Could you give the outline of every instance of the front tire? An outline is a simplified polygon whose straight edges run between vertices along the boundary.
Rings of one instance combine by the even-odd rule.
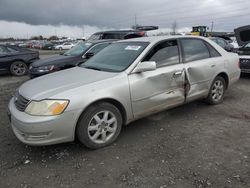
[[[121,131],[122,125],[122,117],[120,111],[113,105],[109,103],[103,102],[92,105],[88,108],[82,115],[77,125],[76,132],[77,137],[80,142],[81,143],[85,146],[91,149],[97,149],[109,145],[115,141],[119,135]]]
[[[20,61],[15,61],[17,62],[14,62],[11,64],[10,71],[12,75],[17,76],[22,76],[26,74],[27,74],[28,68],[26,64],[24,62]]]
[[[213,105],[220,104],[222,102],[223,102],[225,90],[226,90],[226,83],[224,78],[220,76],[217,76],[214,80],[211,86],[208,97],[206,98],[206,102],[209,104]]]

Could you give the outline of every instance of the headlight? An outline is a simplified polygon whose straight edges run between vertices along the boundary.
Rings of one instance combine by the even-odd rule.
[[[26,113],[31,115],[38,116],[50,116],[59,115],[64,112],[69,103],[69,101],[67,100],[44,100],[40,101],[31,101],[25,110]]]
[[[53,70],[54,70],[55,66],[53,65],[50,65],[46,66],[42,66],[37,68],[37,71],[40,72],[49,72]]]

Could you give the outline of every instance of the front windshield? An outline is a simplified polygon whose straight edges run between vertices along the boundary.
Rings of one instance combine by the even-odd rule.
[[[88,42],[78,42],[77,45],[72,48],[64,53],[63,55],[70,56],[78,56],[83,55],[83,53],[87,51],[92,45],[92,43]]]
[[[101,51],[85,63],[81,65],[81,67],[90,68],[98,70],[108,71],[115,72],[119,72],[124,70],[133,63],[133,62],[142,52],[148,45],[150,43],[146,42],[121,42],[119,43],[115,43],[110,45]]]

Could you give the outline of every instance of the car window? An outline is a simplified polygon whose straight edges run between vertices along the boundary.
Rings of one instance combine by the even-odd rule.
[[[85,53],[93,44],[89,42],[84,42],[82,41],[80,42],[72,48],[64,53],[65,56],[79,56]]]
[[[88,40],[99,40],[101,38],[102,34],[101,33],[97,33],[92,35],[91,35]]]
[[[157,66],[158,67],[175,64],[179,63],[179,52],[177,42],[178,41],[174,40],[172,41],[166,41],[159,44],[152,49],[143,61],[155,61]]]
[[[12,53],[19,52],[17,50],[9,47],[7,47],[7,50]]]
[[[103,33],[102,39],[122,39],[123,38],[121,33]]]
[[[182,39],[181,42],[183,49],[183,54],[184,62],[188,62],[198,60],[205,59],[210,57],[210,54],[207,47],[203,41],[199,39]]]
[[[250,43],[249,43],[244,47],[249,48],[250,48]]]
[[[210,57],[217,57],[222,56],[220,54],[216,49],[206,42],[206,44],[208,48],[210,53]]]
[[[141,54],[148,45],[150,43],[146,42],[120,42],[118,43],[110,44],[110,45],[102,50],[96,55],[94,56],[85,63],[81,65],[82,67],[87,68],[97,69],[103,71],[116,72],[120,72],[124,70],[133,63],[136,58]]]
[[[103,44],[98,44],[91,49],[90,48],[89,53],[97,54],[97,53],[109,45],[111,43],[101,43]]]
[[[2,46],[0,46],[0,54],[4,54],[8,53],[8,51],[6,47]]]
[[[218,43],[221,47],[225,48],[226,44],[227,45],[225,41],[222,39],[217,39]]]

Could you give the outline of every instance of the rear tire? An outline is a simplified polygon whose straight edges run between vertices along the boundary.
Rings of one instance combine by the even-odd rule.
[[[217,76],[214,80],[212,84],[207,98],[206,97],[206,102],[209,104],[213,105],[220,104],[222,102],[223,102],[225,92],[226,88],[226,83],[224,78],[220,76]]]
[[[10,71],[12,75],[17,76],[21,76],[26,75],[28,71],[28,67],[27,66],[24,62],[20,61],[15,61],[17,62],[14,62],[11,64]]]
[[[76,135],[81,144],[91,149],[96,149],[104,147],[114,142],[120,134],[122,126],[122,117],[120,111],[113,105],[109,103],[103,102],[99,103],[98,103],[91,106],[84,112],[80,118],[76,128]]]

